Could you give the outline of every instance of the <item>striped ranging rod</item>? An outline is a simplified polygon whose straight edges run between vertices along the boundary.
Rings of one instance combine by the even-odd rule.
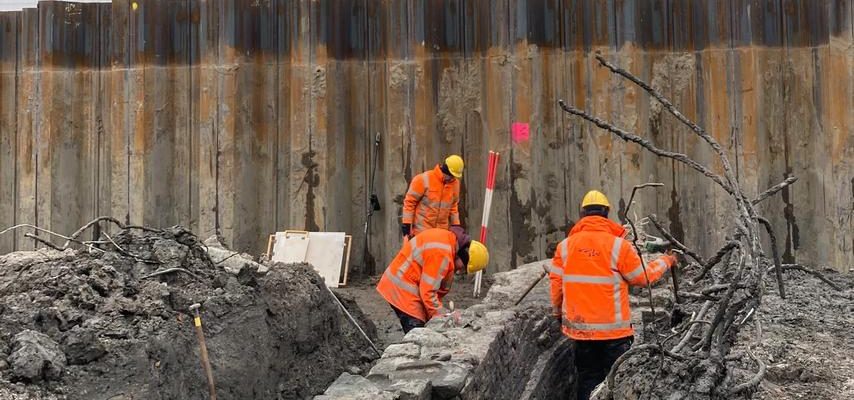
[[[486,244],[486,239],[488,228],[489,217],[491,206],[496,173],[499,157],[499,152],[490,151],[489,154],[485,195],[484,198],[484,206],[482,218],[482,223],[479,242]],[[478,298],[480,295],[483,271],[478,271],[475,276],[475,280],[473,296]]]

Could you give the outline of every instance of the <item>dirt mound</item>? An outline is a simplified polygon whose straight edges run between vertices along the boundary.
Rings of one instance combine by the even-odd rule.
[[[305,398],[321,392],[344,370],[363,367],[373,357],[357,331],[347,323],[319,276],[307,265],[274,265],[265,274],[250,265],[231,273],[211,261],[203,244],[191,233],[179,227],[161,231],[124,230],[99,250],[46,250],[13,253],[0,257],[0,354],[0,398],[175,399],[207,399],[207,386],[198,356],[198,344],[188,306],[201,302],[202,319],[219,399],[284,398]]]

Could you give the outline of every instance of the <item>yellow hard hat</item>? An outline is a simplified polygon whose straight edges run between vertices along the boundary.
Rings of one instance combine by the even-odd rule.
[[[489,259],[488,251],[485,245],[479,241],[471,240],[469,247],[469,261],[467,267],[467,272],[471,274],[483,270],[487,266]]]
[[[452,175],[457,178],[462,178],[463,174],[464,164],[463,159],[458,155],[451,155],[446,158],[444,162],[448,169],[451,174]]]
[[[594,205],[602,206],[610,208],[609,202],[607,198],[604,194],[599,191],[595,190],[590,190],[584,197],[581,204],[581,208]]]

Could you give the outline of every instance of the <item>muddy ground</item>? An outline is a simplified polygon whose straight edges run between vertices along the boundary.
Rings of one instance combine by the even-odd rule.
[[[199,303],[219,399],[305,399],[322,392],[342,371],[364,369],[375,356],[357,331],[348,323],[319,277],[308,265],[272,265],[267,273],[259,271],[259,265],[248,261],[238,270],[227,270],[210,259],[207,247],[189,232],[178,227],[162,231],[125,231],[113,237],[115,244],[101,244],[105,251],[51,250],[12,253],[0,257],[0,399],[207,399],[207,383],[201,367],[190,304]],[[155,271],[174,271],[146,278]]]
[[[780,298],[773,275],[767,276],[765,292],[759,312],[746,321],[730,354],[733,359],[726,364],[729,370],[724,383],[729,387],[749,380],[755,376],[759,366],[748,356],[748,349],[768,367],[764,379],[756,389],[724,398],[733,399],[750,398],[768,400],[820,399],[825,400],[846,400],[854,398],[854,276],[824,269],[823,274],[842,290],[837,291],[813,276],[799,271],[784,271],[787,299]],[[662,364],[657,356],[653,362],[648,355],[642,354],[631,358],[620,367],[616,380],[618,399],[691,398],[682,383],[690,380],[696,372],[710,366],[689,357],[687,362],[679,362],[668,359]],[[691,389],[708,386],[699,393],[712,393],[721,383],[698,380]],[[757,331],[755,321],[760,321],[761,330]],[[659,280],[659,287],[666,288]]]
[[[767,374],[755,398],[771,400],[818,399],[854,400],[854,276],[825,271],[826,276],[845,290],[841,292],[833,290],[826,284],[800,271],[785,271],[787,299],[780,299],[774,281],[769,282],[761,307],[760,317],[762,328],[761,345],[756,348],[756,355],[768,365]],[[753,338],[754,330],[744,330],[739,341],[744,343]]]
[[[378,339],[377,346],[382,348],[398,342],[404,337],[398,319],[386,301],[374,290],[381,274],[373,277],[365,278],[351,283],[345,288],[336,289],[336,293],[342,293],[355,300],[362,312],[374,323]],[[484,275],[481,291],[481,298],[476,298],[472,295],[474,284],[474,275],[469,276],[456,276],[450,291],[444,300],[447,306],[447,301],[453,301],[455,308],[466,308],[479,303],[489,290],[492,280],[489,275]]]

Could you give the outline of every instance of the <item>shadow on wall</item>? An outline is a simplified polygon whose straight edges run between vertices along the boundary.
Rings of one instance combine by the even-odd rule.
[[[575,397],[576,378],[573,366],[574,356],[574,345],[561,334],[558,322],[552,318],[542,318],[541,312],[530,312],[504,329],[492,343],[486,356],[473,373],[470,381],[461,394],[461,398],[467,400],[482,399],[501,400],[566,399]]]

